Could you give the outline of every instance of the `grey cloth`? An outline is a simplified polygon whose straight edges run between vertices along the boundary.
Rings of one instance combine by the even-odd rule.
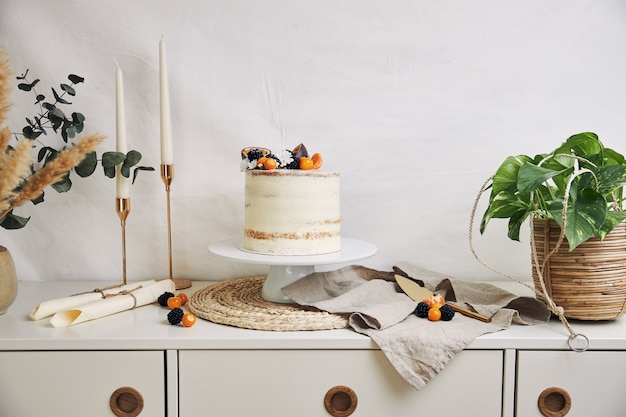
[[[393,279],[393,273],[374,270],[360,266],[351,266],[328,272],[313,273],[282,289],[284,294],[300,305],[311,306],[328,312],[349,314],[349,324],[356,331],[370,337],[379,347],[402,377],[414,387],[419,390],[444,369],[446,365],[474,339],[480,335],[506,329],[513,323],[529,325],[548,322],[550,313],[545,304],[533,297],[521,297],[490,284],[459,280],[409,264],[400,264],[395,270],[404,272],[414,279],[422,281],[427,288],[444,296],[446,300],[453,301],[490,317],[492,322],[486,323],[457,313],[451,321],[430,321],[412,315],[417,303],[405,295]]]

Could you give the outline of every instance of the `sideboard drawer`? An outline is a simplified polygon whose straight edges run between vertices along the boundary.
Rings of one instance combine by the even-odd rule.
[[[165,416],[165,384],[164,351],[117,351],[33,352],[22,351],[20,352],[0,352],[0,415],[20,417],[35,416],[94,417],[110,417],[115,416],[111,408],[111,396],[121,409],[118,415],[127,416],[154,417]]]
[[[626,363],[623,352],[609,351],[589,351],[580,353],[569,351],[518,351],[517,393],[517,415],[527,417],[558,416],[577,417],[600,416],[624,416],[626,412],[626,397],[624,390],[626,383]],[[541,407],[549,411],[543,414],[540,410],[539,398],[544,392]],[[547,400],[548,404],[543,403]]]
[[[192,417],[203,415],[238,417],[257,415],[278,417],[305,416],[330,416],[324,404],[328,391],[337,386],[345,386],[354,392],[357,407],[352,416],[366,417],[431,415],[471,415],[500,416],[502,407],[503,352],[499,350],[487,351],[464,351],[439,375],[419,392],[400,377],[380,350],[206,350],[206,351],[179,351],[180,417]]]

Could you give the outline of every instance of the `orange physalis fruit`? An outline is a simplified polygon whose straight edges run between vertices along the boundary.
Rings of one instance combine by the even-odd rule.
[[[257,160],[257,167],[263,167],[265,162],[267,159],[266,157],[262,157]]]
[[[439,294],[435,294],[430,297],[426,299],[422,300],[431,308],[432,308],[437,305],[440,307],[441,306],[445,304],[445,299]]]
[[[272,170],[277,168],[277,161],[273,158],[262,158],[260,159],[264,159],[263,166],[265,170]]]
[[[188,298],[186,294],[185,293],[181,293],[177,295],[181,300],[181,305],[185,305],[188,301]]]
[[[185,327],[189,327],[193,326],[196,322],[196,316],[191,313],[187,313],[185,314],[184,314],[182,319],[181,321],[183,326]]]
[[[434,308],[430,308],[428,312],[428,319],[431,321],[437,321],[441,319],[441,312],[439,308],[437,307],[438,308],[432,307]]]
[[[173,309],[181,306],[182,305],[182,301],[180,297],[176,296],[168,298],[167,303],[168,307],[171,309]]]
[[[312,169],[317,169],[321,168],[323,161],[321,154],[317,153],[315,153],[311,158],[311,159],[313,163]]]
[[[299,161],[299,168],[303,170],[309,170],[313,168],[313,160],[307,157],[301,157]]]

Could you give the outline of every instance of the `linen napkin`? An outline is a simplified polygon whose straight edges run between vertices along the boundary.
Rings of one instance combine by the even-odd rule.
[[[117,293],[107,298],[81,305],[71,309],[55,313],[50,320],[52,327],[66,327],[97,319],[145,305],[153,303],[157,300],[160,295],[167,291],[172,293],[175,289],[175,285],[173,281],[169,279],[164,279],[145,286],[138,286],[133,290],[128,291],[125,293]]]
[[[157,282],[153,280],[147,280],[124,285],[114,286],[101,289],[95,289],[90,291],[61,298],[44,301],[34,307],[29,316],[32,320],[39,320],[51,316],[56,313],[63,311],[82,305],[103,299],[105,296],[131,290],[141,286],[147,286]]]
[[[473,340],[480,335],[506,329],[513,323],[529,325],[548,322],[550,313],[545,304],[533,297],[521,297],[490,284],[459,280],[404,262],[393,269],[423,283],[429,289],[442,294],[446,300],[459,304],[491,317],[491,323],[486,323],[457,313],[451,321],[431,321],[417,317],[413,313],[417,303],[404,294],[393,278],[393,272],[378,271],[360,266],[350,266],[334,271],[314,273],[282,289],[284,294],[300,305],[311,306],[333,313],[350,313],[349,325],[356,331],[370,337],[378,346],[401,376],[416,389],[421,389]]]

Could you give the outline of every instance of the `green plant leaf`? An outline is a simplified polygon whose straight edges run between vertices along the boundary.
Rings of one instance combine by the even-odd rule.
[[[508,237],[513,240],[519,241],[520,231],[522,225],[530,215],[530,211],[520,211],[511,216],[508,225]]]
[[[575,201],[569,201],[566,214],[567,220],[565,231],[565,236],[569,244],[570,251],[572,251],[578,246],[596,234],[596,231],[600,229],[607,218],[608,210],[606,201],[601,194],[590,188],[587,188],[580,191],[580,197]],[[562,213],[563,203],[561,199],[553,202],[549,208],[550,212],[557,223],[562,225]]]
[[[623,221],[626,220],[626,211],[608,211],[606,219],[601,228],[597,233],[597,237],[602,241],[606,236],[609,233],[618,225]]]
[[[109,151],[103,153],[101,160],[102,165],[105,169],[105,173],[107,168],[113,168],[119,164],[124,162],[125,158],[124,154],[120,152]],[[109,178],[115,177],[114,176]]]
[[[97,155],[95,151],[93,151],[87,154],[86,154],[84,159],[75,167],[75,171],[80,177],[84,178],[92,175],[95,170],[97,166]]]
[[[58,155],[58,151],[55,149],[51,147],[47,146],[44,146],[39,150],[37,159],[39,163],[45,159],[47,161],[53,159]]]
[[[135,150],[130,150],[126,155],[123,166],[124,167],[130,168],[136,165],[142,158],[142,157],[141,153]]]
[[[75,125],[83,123],[85,120],[85,118],[83,114],[82,113],[74,112],[73,112],[71,116],[72,116],[72,121]]]
[[[140,170],[141,171],[152,171],[156,170],[152,167],[142,166],[138,166],[140,167],[136,167],[133,171],[133,175],[132,184],[134,184]]]
[[[43,202],[44,202],[45,196],[45,192],[42,192],[39,196],[33,199],[31,199],[31,202],[35,205],[39,204]]]
[[[27,218],[16,215],[11,211],[1,219],[0,225],[5,229],[9,230],[13,230],[23,228],[27,224],[30,219],[30,217]]]
[[[16,77],[17,80],[22,80],[26,79],[27,75],[29,71],[29,69],[25,69],[27,70],[21,75]]]
[[[570,170],[570,168],[567,168],[559,170],[555,170],[538,166],[528,162],[526,162],[519,168],[517,180],[517,187],[520,192],[528,193],[536,189],[547,180]]]
[[[602,166],[594,170],[600,184],[599,193],[605,196],[610,195],[615,189],[620,189],[626,185],[626,166],[614,165]]]
[[[38,84],[40,80],[38,79],[37,79],[30,83],[19,83],[18,85],[18,89],[25,91],[30,91]]]
[[[72,183],[69,176],[69,171],[63,178],[63,179],[56,183],[51,185],[52,188],[59,193],[62,193],[67,192],[71,189]]]
[[[40,136],[45,131],[35,131],[31,126],[27,126],[22,129],[22,134],[23,134],[25,138],[33,140]]]
[[[114,178],[116,174],[116,172],[115,167],[104,167],[103,165],[104,175],[109,178]]]
[[[76,92],[74,88],[67,84],[61,83],[63,84],[60,84],[61,89],[71,96],[75,96],[76,94]]]
[[[570,136],[561,146],[554,151],[554,154],[569,154],[573,153],[578,156],[586,157],[588,160],[590,156],[601,153],[604,148],[596,133],[590,132],[584,132]]]
[[[72,83],[77,84],[84,82],[84,78],[74,74],[70,74],[69,76],[68,74],[68,78]]]
[[[532,159],[525,155],[520,155],[507,157],[495,173],[492,183],[492,196],[496,195],[502,191],[507,190],[513,192],[517,191],[518,173],[519,169],[524,163],[532,161]]]
[[[72,103],[64,99],[58,94],[54,88],[51,88],[52,91],[56,101],[59,103],[64,104],[70,104]]]
[[[517,212],[522,211],[526,211],[526,209],[515,193],[504,190],[492,198],[490,203],[482,218],[480,226],[480,233],[483,234],[489,221],[493,218],[508,218],[512,216]]]

